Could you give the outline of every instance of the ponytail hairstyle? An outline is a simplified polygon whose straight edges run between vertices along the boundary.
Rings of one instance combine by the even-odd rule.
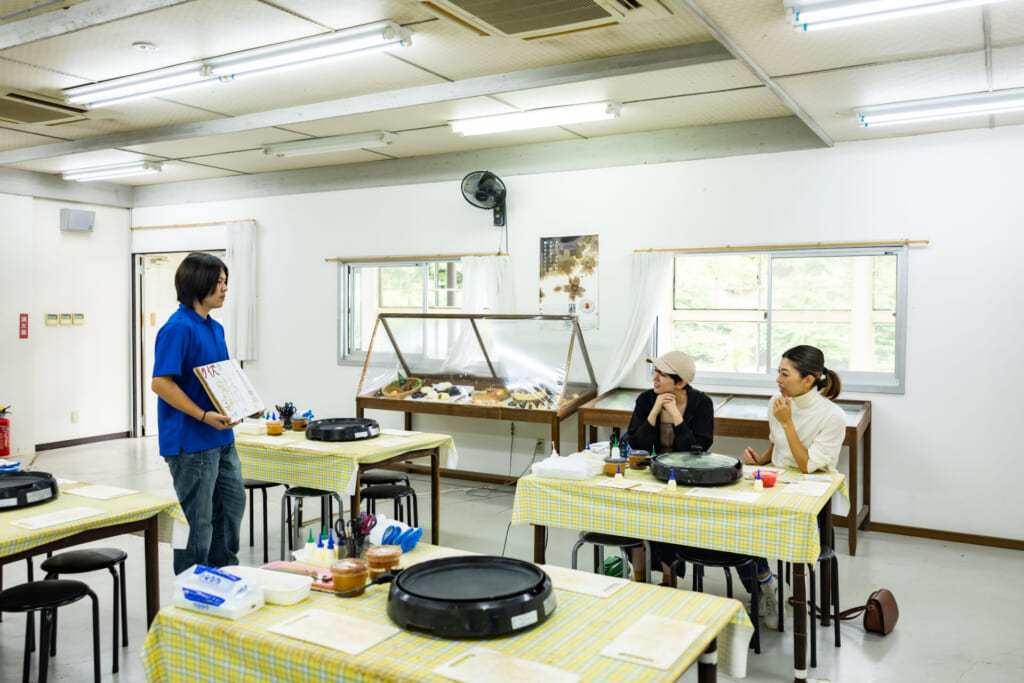
[[[802,377],[810,375],[816,379],[812,387],[820,390],[824,397],[833,400],[841,393],[841,381],[839,375],[834,371],[825,367],[824,362],[824,353],[819,349],[809,345],[800,345],[783,352],[782,357],[789,360]]]

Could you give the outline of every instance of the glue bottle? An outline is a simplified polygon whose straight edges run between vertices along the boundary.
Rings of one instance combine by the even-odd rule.
[[[763,490],[763,481],[761,477],[759,469],[755,473],[753,484],[755,490]]]
[[[324,538],[322,532],[317,543],[315,555],[315,559],[320,560],[326,559],[326,549],[324,543]]]
[[[326,555],[325,559],[332,560],[337,559],[337,551],[335,547],[335,541],[334,543],[333,533],[329,531],[328,539],[328,543],[326,551]]]
[[[613,435],[612,439],[611,452],[611,456],[617,458],[621,457],[621,452],[617,440]]]
[[[619,480],[623,479],[621,464],[616,465],[616,474],[614,475],[614,479]]]
[[[317,548],[316,542],[312,535],[312,531],[310,528],[308,531],[308,536],[305,548],[305,554],[308,559],[312,559],[316,556]]]
[[[670,471],[670,477],[667,483],[667,489],[674,491],[677,487],[677,483],[674,469]],[[653,453],[653,447],[652,450]]]

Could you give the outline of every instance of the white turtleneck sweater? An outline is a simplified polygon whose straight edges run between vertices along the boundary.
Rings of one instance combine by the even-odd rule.
[[[844,412],[838,405],[822,396],[818,390],[812,389],[806,393],[790,400],[792,419],[800,442],[808,452],[807,472],[824,471],[835,472],[845,434],[846,421]],[[772,459],[772,464],[783,467],[800,469],[793,455],[783,425],[772,414],[771,405],[782,394],[776,393],[770,398],[768,407],[769,439],[774,445]]]

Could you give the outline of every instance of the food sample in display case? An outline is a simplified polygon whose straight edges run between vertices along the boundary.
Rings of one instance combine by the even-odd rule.
[[[557,441],[558,422],[596,394],[596,381],[579,324],[573,316],[458,314],[381,314],[377,319],[357,395],[357,410],[360,417],[365,409],[393,410],[408,413],[430,413],[522,421],[552,423],[553,439]]]

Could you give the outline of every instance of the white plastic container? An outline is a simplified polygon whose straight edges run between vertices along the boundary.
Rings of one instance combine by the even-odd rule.
[[[267,603],[281,605],[290,605],[300,602],[309,596],[313,581],[312,577],[242,566],[232,566],[223,570],[245,579],[256,579],[262,587],[264,599]]]

